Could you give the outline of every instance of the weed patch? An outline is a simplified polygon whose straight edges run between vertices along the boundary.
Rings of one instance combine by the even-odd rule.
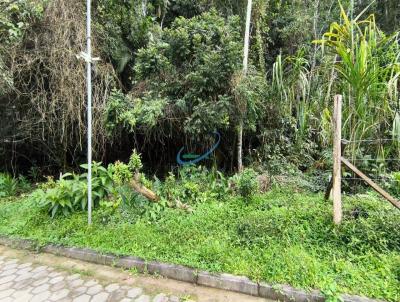
[[[101,224],[101,209],[94,210],[94,225],[88,229],[86,213],[77,211],[69,216],[53,219],[25,197],[17,200],[2,199],[0,203],[0,233],[8,236],[34,239],[42,243],[57,243],[70,246],[87,247],[103,252],[138,256],[150,261],[157,260],[185,265],[203,270],[250,276],[254,280],[262,280],[276,284],[283,283],[306,289],[319,288],[333,295],[337,292],[362,295],[393,301],[400,300],[400,247],[396,232],[400,217],[392,208],[371,195],[345,198],[345,220],[339,228],[332,224],[331,205],[318,194],[300,193],[276,189],[262,195],[255,196],[247,203],[243,203],[241,197],[229,197],[223,203],[213,199],[195,204],[191,213],[174,208],[166,208],[156,221],[145,215],[132,221],[121,216]],[[354,208],[366,214],[356,216]],[[120,215],[117,210],[113,215]]]

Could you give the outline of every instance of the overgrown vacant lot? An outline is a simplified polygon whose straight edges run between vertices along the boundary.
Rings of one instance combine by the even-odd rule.
[[[25,198],[3,198],[0,202],[0,233],[14,237],[35,239],[42,243],[57,243],[70,246],[89,247],[99,251],[143,257],[147,260],[157,260],[181,264],[215,272],[226,272],[248,276],[254,280],[262,280],[274,283],[287,283],[297,287],[309,289],[316,288],[329,292],[344,292],[395,301],[400,301],[400,238],[398,232],[400,220],[399,212],[371,194],[345,198],[345,220],[338,228],[332,224],[331,205],[318,194],[301,193],[276,188],[266,194],[257,196],[245,203],[240,197],[231,197],[224,201],[211,200],[194,205],[192,214],[176,209],[166,208],[154,217],[140,215],[138,207],[124,207],[110,214],[101,209],[94,211],[94,225],[88,229],[86,212],[76,212],[70,216],[51,219],[47,213]]]
[[[0,235],[33,239],[40,244],[53,243],[186,265],[201,270],[246,275],[253,280],[323,291],[329,302],[339,302],[341,292],[400,302],[400,212],[368,191],[363,181],[347,168],[341,170],[345,220],[339,225],[332,224],[332,201],[325,201],[322,195],[332,174],[333,163],[340,162],[331,148],[342,142],[342,156],[399,200],[400,194],[400,1],[311,0],[307,1],[259,0],[141,0],[96,0],[91,7],[93,52],[81,53],[85,49],[87,8],[82,0],[0,0]],[[92,117],[88,105],[88,70],[92,77]],[[93,224],[88,228],[88,206],[93,206]],[[100,59],[88,65],[92,56]],[[85,141],[92,136],[92,145]]]

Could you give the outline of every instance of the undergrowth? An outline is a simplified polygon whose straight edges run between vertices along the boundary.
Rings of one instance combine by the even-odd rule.
[[[154,218],[145,214],[144,201],[133,206],[120,207],[111,211],[104,221],[104,207],[94,210],[93,227],[87,227],[87,217],[85,212],[74,212],[70,216],[53,219],[27,197],[0,199],[0,233],[8,236],[38,240],[41,244],[56,243],[72,246],[89,247],[99,251],[139,256],[149,260],[156,260],[176,263],[214,272],[225,272],[248,276],[254,280],[261,280],[273,283],[286,284],[305,289],[318,288],[333,295],[337,292],[362,295],[393,301],[400,301],[400,240],[397,232],[400,219],[399,213],[383,201],[370,194],[344,198],[345,214],[343,223],[337,228],[332,224],[331,203],[324,201],[320,194],[301,192],[276,187],[267,193],[254,196],[245,202],[242,197],[230,195],[222,201],[209,195],[207,200],[202,200],[191,204],[192,211],[188,212],[178,208],[165,207]]]

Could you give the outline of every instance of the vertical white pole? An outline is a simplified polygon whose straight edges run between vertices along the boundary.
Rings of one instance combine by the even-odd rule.
[[[88,191],[88,224],[90,225],[92,222],[92,94],[91,71],[91,62],[92,58],[91,53],[91,0],[87,0],[87,33],[87,58],[88,56],[87,65],[87,126],[87,152],[88,170],[87,179],[88,183],[87,187]]]
[[[245,37],[244,44],[244,48],[243,67],[243,72],[245,76],[247,74],[248,66],[249,43],[250,37],[250,28],[251,18],[252,4],[252,0],[248,0],[247,10],[246,17]]]
[[[247,74],[248,68],[248,63],[250,36],[251,13],[252,11],[252,0],[248,0],[247,10],[246,15],[245,36],[244,43],[243,69],[243,74],[244,78]],[[243,153],[243,118],[241,118],[239,122],[238,129],[237,153],[238,168],[238,172],[241,172],[243,169],[243,159],[242,161]]]

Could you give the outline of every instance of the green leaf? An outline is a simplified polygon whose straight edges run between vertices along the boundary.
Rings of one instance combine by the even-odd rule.
[[[51,210],[51,217],[54,218],[56,214],[59,207],[58,203],[57,205],[53,206],[53,208]]]

